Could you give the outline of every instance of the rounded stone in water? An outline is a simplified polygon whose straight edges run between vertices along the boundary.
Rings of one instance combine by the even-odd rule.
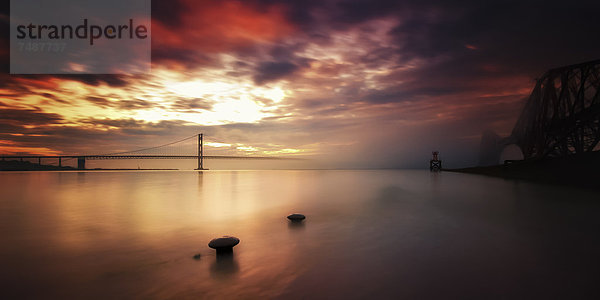
[[[306,218],[305,215],[296,213],[295,213],[288,216],[287,217],[288,219],[292,221],[299,222],[305,219]]]
[[[230,251],[232,251],[233,247],[237,245],[240,241],[238,238],[230,236],[222,236],[224,237],[214,239],[210,241],[208,245],[209,247],[217,250],[217,252]]]

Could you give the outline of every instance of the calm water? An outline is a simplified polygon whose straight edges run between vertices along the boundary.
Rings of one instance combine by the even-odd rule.
[[[0,173],[0,285],[0,298],[174,298],[401,298],[590,298],[599,296],[597,281],[600,276],[600,198],[596,192],[511,181],[474,175],[449,173],[433,174],[426,171],[210,171],[202,173],[187,171],[133,172],[40,172]],[[231,258],[218,258],[207,245],[211,238],[231,234],[242,239]],[[284,217],[291,212],[302,212],[308,217],[303,226],[291,226]],[[201,259],[192,259],[199,252]]]

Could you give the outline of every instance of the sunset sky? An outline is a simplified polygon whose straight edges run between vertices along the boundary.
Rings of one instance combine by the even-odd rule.
[[[0,82],[0,153],[64,154],[115,152],[162,144],[202,132],[214,146],[224,145],[234,151],[264,155],[306,155],[333,160],[341,166],[376,167],[424,167],[432,150],[438,150],[449,166],[464,166],[476,163],[482,130],[491,129],[502,135],[509,133],[537,77],[552,67],[600,59],[600,1],[452,1],[314,1],[242,1],[152,0],[152,73],[145,75],[9,75],[9,1],[2,1],[0,51],[2,72]]]

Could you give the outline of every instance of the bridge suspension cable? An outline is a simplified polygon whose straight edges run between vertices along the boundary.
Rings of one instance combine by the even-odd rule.
[[[98,156],[111,156],[116,155],[131,154],[150,151],[159,149],[167,147],[187,141],[194,141],[195,143],[197,136],[198,138],[198,134],[195,134],[195,135],[187,137],[177,141],[171,142],[157,146],[154,146],[140,149],[128,151],[118,152],[105,154],[101,154]],[[175,153],[171,153],[174,151],[164,151],[167,152],[171,152],[168,154],[177,154]],[[182,153],[176,153],[179,154],[184,154]],[[165,154],[167,153],[163,153],[161,154]],[[192,154],[194,153],[189,153]]]

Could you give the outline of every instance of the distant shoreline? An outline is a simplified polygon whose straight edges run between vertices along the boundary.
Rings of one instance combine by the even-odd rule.
[[[600,170],[600,152],[585,153],[562,158],[554,158],[545,160],[516,162],[506,165],[500,165],[454,169],[443,169],[445,171],[484,175],[509,179],[523,180],[540,183],[560,185],[579,187],[600,190],[600,183],[598,177]]]
[[[168,168],[170,169],[151,168],[147,169],[127,168],[123,168],[107,169],[103,168],[85,169],[78,169],[73,167],[67,166],[62,166],[62,167],[50,165],[42,165],[26,161],[20,161],[12,160],[10,161],[0,161],[0,171],[61,171],[114,171],[153,170],[180,170]]]
[[[28,169],[12,169],[8,170],[4,169],[0,169],[0,172],[4,172],[35,171],[76,171],[129,171],[146,171],[167,170],[180,170],[178,169],[152,169],[154,168],[146,169],[106,169],[102,168],[88,169],[78,169],[72,168],[74,169],[46,169],[48,170],[40,169],[34,169],[36,170]]]

